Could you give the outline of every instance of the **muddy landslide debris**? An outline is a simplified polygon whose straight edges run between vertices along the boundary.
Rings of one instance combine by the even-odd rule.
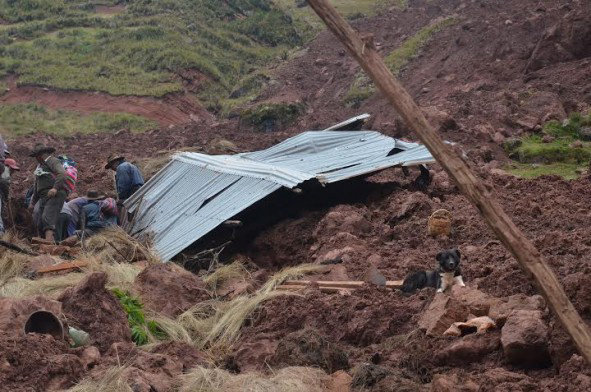
[[[210,299],[210,297],[201,278],[174,263],[161,263],[159,264],[151,265],[144,269],[136,278],[134,282],[134,289],[138,292],[143,303],[146,308],[173,318],[200,302]]]
[[[542,314],[540,311],[526,310],[514,310],[509,316],[505,324],[502,329],[501,341],[505,355],[508,361],[514,365],[522,367],[547,367],[551,362],[549,351],[549,334],[547,325],[542,318]]]
[[[69,324],[88,333],[90,337],[90,344],[98,347],[101,353],[105,353],[114,342],[131,342],[131,335],[127,319],[127,315],[116,298],[105,287],[107,280],[107,275],[101,271],[90,274],[76,286],[63,292],[58,299],[62,303],[64,312]]]
[[[273,356],[270,360],[270,364],[278,367],[295,366],[305,366],[318,367],[330,373],[340,370],[345,370],[349,368],[349,361],[345,352],[336,345],[331,343],[315,330],[307,328],[292,333],[280,340]]]

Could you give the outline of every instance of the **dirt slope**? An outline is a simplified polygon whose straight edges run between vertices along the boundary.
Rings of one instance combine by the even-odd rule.
[[[155,121],[162,127],[189,123],[193,121],[207,121],[213,117],[192,97],[182,94],[170,94],[161,99],[149,97],[117,96],[96,92],[70,91],[62,91],[32,86],[17,86],[15,79],[11,79],[8,84],[9,90],[0,96],[0,104],[34,103],[56,109],[71,110],[87,114],[95,112],[129,113],[146,117]]]
[[[495,145],[505,137],[530,130],[547,119],[564,117],[565,112],[588,109],[591,104],[591,65],[590,4],[584,1],[467,1],[455,0],[435,1],[413,0],[404,12],[394,8],[379,16],[354,22],[354,28],[365,33],[372,33],[380,53],[386,56],[425,26],[442,17],[452,17],[456,23],[434,34],[420,52],[403,70],[400,76],[404,85],[423,107],[435,107],[447,113],[459,124],[458,128],[443,130],[444,136],[469,146],[485,143]],[[357,108],[345,108],[344,99],[353,81],[360,71],[358,66],[331,34],[324,32],[318,37],[301,56],[280,68],[276,75],[277,83],[265,92],[261,101],[299,100],[307,104],[307,110],[294,129],[317,129],[326,122],[335,121],[360,112],[367,112],[374,115],[373,127],[391,134],[408,136],[408,132],[385,101],[376,93]]]

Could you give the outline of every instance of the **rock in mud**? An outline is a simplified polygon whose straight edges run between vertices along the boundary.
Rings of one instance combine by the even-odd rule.
[[[352,377],[344,371],[340,370],[332,374],[328,389],[329,392],[351,392]]]
[[[131,335],[127,315],[118,301],[105,287],[107,275],[101,272],[91,274],[76,286],[65,291],[58,299],[62,304],[64,313],[69,324],[90,334],[90,345],[95,345],[102,353],[108,350],[111,345],[116,342],[131,342]]]
[[[206,356],[194,346],[190,344],[176,341],[168,341],[155,346],[149,351],[153,354],[158,354],[170,357],[181,364],[184,373],[195,367],[206,363]]]
[[[88,370],[94,367],[100,362],[101,356],[100,352],[97,347],[93,346],[88,346],[82,350],[79,356],[83,364],[85,369]]]
[[[494,322],[489,316],[483,316],[470,319],[465,322],[457,322],[453,324],[449,329],[444,332],[444,335],[449,336],[462,336],[474,333],[481,334],[496,328],[496,324]]]
[[[436,129],[443,130],[453,130],[458,128],[458,125],[452,116],[448,113],[433,106],[429,106],[421,108],[425,115],[429,121]]]
[[[270,339],[266,336],[259,336],[257,340],[250,342],[245,342],[237,347],[233,355],[228,362],[232,363],[232,367],[234,367],[241,372],[256,371],[265,371],[268,364],[275,353],[278,345],[278,341]]]
[[[315,238],[330,237],[342,232],[359,236],[370,234],[372,226],[368,219],[364,216],[365,210],[346,205],[341,205],[332,209],[318,224],[314,234]]]
[[[489,316],[496,322],[499,327],[503,326],[510,314],[515,310],[531,310],[545,312],[546,304],[542,296],[539,295],[527,296],[523,294],[517,294],[512,296],[506,297],[492,302],[489,312]]]
[[[488,315],[491,308],[492,307],[501,301],[494,297],[492,297],[477,289],[469,286],[465,287],[454,285],[452,288],[452,296],[462,303],[465,306],[469,309],[469,313],[475,316],[479,317]]]
[[[437,336],[441,335],[455,322],[465,321],[469,313],[469,309],[458,300],[452,296],[447,295],[442,293],[443,294],[437,294],[427,309],[420,318],[418,325],[421,330],[425,331],[428,336]]]
[[[460,366],[480,362],[489,354],[500,348],[500,337],[498,332],[484,335],[468,335],[452,343],[435,354],[435,361],[442,366]]]
[[[516,310],[511,313],[502,329],[501,340],[505,356],[510,363],[519,367],[532,368],[540,368],[549,366],[551,363],[549,351],[549,336],[548,329],[542,318],[542,314],[540,311],[524,310]]]
[[[475,382],[468,377],[463,377],[456,374],[435,374],[431,383],[430,392],[476,392],[480,390],[480,386]]]
[[[177,265],[173,263],[160,263],[148,267],[141,272],[135,279],[134,286],[146,308],[173,318],[179,315],[193,306],[200,302],[210,299],[209,295],[202,280],[197,276]]]
[[[321,368],[329,373],[332,373],[339,370],[344,370],[349,368],[349,361],[346,353],[337,346],[331,343],[323,336],[313,329],[304,329],[290,334],[280,340],[274,355],[270,358],[270,363],[276,366],[284,367],[289,366],[312,366]]]

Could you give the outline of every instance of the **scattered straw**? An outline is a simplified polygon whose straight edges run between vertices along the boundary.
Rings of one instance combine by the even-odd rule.
[[[326,391],[326,387],[330,381],[330,377],[319,369],[302,367],[287,367],[270,376],[266,376],[255,373],[232,374],[219,368],[209,369],[201,367],[197,367],[187,374],[181,377],[181,385],[178,392],[279,392],[319,392]]]
[[[283,269],[271,277],[259,291],[267,293],[272,291],[276,289],[276,287],[280,285],[287,280],[291,280],[298,279],[308,274],[321,271],[326,268],[324,266],[312,264],[302,264],[297,266]]]
[[[150,264],[160,262],[159,258],[146,246],[140,243],[129,235],[122,228],[117,227],[107,229],[92,237],[84,242],[86,252],[104,262],[131,263],[137,261],[146,261]]]
[[[37,279],[29,279],[17,276],[13,276],[5,281],[0,280],[0,296],[20,298],[37,295],[44,295],[52,298],[56,298],[66,289],[75,286],[85,278],[88,273],[100,271],[105,272],[108,277],[107,288],[124,287],[130,287],[133,282],[142,269],[139,265],[123,263],[102,263],[98,260],[94,258],[88,258],[89,266],[85,267],[83,273],[73,272],[64,275],[50,276]]]
[[[245,322],[263,302],[278,296],[299,294],[275,290],[276,286],[288,279],[294,279],[308,273],[318,271],[321,267],[313,265],[304,265],[285,269],[275,275],[258,291],[249,295],[238,296],[230,301],[211,300],[200,303],[178,316],[176,320],[169,319],[159,315],[151,317],[158,322],[170,339],[191,343],[203,350],[207,349],[213,352],[224,352],[239,338],[241,329]],[[231,275],[226,271],[214,278],[210,277],[211,281],[218,281],[223,276]],[[232,271],[239,271],[235,266],[228,269]]]
[[[250,274],[241,261],[236,261],[228,265],[224,265],[215,270],[214,272],[204,277],[203,280],[211,291],[215,292],[217,288],[225,283],[234,279],[246,279]]]
[[[110,263],[101,261],[98,257],[90,257],[85,259],[90,263],[85,269],[86,272],[105,272],[108,277],[107,287],[111,288],[129,288],[133,283],[138,274],[143,270],[142,266],[137,264],[121,263]]]
[[[30,256],[8,251],[5,251],[0,257],[0,286],[4,285],[8,281],[12,278],[19,276],[24,271]]]
[[[106,370],[104,373],[102,373],[100,378],[90,378],[84,379],[75,386],[65,391],[66,392],[133,392],[133,389],[128,384],[124,373],[127,368],[124,366],[116,366]]]
[[[17,277],[12,279],[0,287],[0,297],[4,297],[23,298],[29,296],[42,295],[54,298],[58,297],[64,290],[77,284],[86,276],[82,273],[70,273],[70,274],[52,277],[43,278],[34,280]]]

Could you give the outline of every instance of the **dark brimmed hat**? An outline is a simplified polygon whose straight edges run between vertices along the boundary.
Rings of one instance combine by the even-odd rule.
[[[104,199],[106,196],[100,193],[99,191],[95,190],[89,190],[86,195],[85,198],[89,200],[97,200]]]
[[[125,158],[124,156],[116,154],[113,154],[108,157],[107,162],[104,168],[108,170],[111,165],[111,164],[117,161],[124,160]]]
[[[29,155],[31,157],[35,157],[41,154],[51,154],[55,152],[56,150],[55,148],[46,146],[41,143],[37,143]]]

